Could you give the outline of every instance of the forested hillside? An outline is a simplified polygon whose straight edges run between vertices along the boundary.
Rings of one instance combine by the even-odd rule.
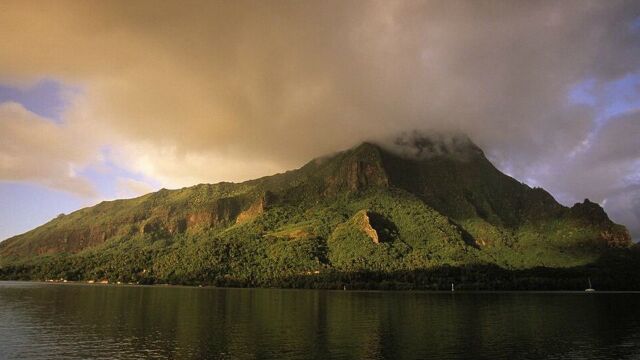
[[[463,135],[449,138],[421,138],[389,147],[366,143],[335,155],[311,161],[300,169],[241,183],[202,184],[177,190],[162,190],[133,199],[110,201],[58,217],[38,228],[0,243],[0,277],[7,279],[55,279],[237,286],[400,288],[447,289],[453,281],[463,289],[553,288],[580,289],[588,276],[608,288],[638,288],[634,270],[638,254],[625,228],[612,222],[600,206],[587,200],[568,208],[559,204],[545,190],[528,186],[500,172],[486,158],[481,150]]]

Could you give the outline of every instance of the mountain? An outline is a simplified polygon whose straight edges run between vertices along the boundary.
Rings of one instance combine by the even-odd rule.
[[[538,279],[544,287],[577,287],[585,275],[606,278],[611,283],[616,271],[634,266],[637,252],[625,228],[612,222],[600,206],[587,200],[567,209],[543,189],[530,187],[500,172],[467,136],[434,134],[427,136],[409,134],[383,145],[367,142],[343,152],[314,160],[296,170],[240,183],[202,184],[177,190],[162,190],[133,199],[108,201],[58,217],[33,230],[0,242],[0,277],[8,279],[36,279],[103,280],[146,283],[173,283],[239,286],[264,286],[371,287],[446,288],[451,280],[471,288],[513,288]]]

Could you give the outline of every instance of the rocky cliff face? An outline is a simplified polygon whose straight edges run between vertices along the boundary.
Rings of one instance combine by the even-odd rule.
[[[385,188],[389,186],[389,181],[381,159],[380,149],[374,145],[365,142],[339,161],[337,171],[331,174],[324,179],[324,184],[325,188],[324,193],[325,196],[331,196],[343,191],[357,192],[372,187]]]
[[[376,229],[372,226],[369,212],[365,210],[360,210],[354,217],[354,221],[358,229],[363,232],[366,236],[370,238],[373,243],[378,244],[380,243],[380,238]]]

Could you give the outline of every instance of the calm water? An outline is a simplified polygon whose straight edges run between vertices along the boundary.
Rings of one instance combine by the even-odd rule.
[[[168,287],[138,287],[0,282],[0,359],[122,358],[303,359],[497,359],[640,359],[640,294],[526,293],[441,293],[223,289]]]

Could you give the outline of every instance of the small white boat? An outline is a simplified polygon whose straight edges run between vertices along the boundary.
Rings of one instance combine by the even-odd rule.
[[[585,288],[585,292],[594,292],[596,291],[592,286],[590,278],[588,278],[589,287],[586,290]]]
[[[455,291],[454,284],[455,283],[451,283],[451,291],[454,292]]]

